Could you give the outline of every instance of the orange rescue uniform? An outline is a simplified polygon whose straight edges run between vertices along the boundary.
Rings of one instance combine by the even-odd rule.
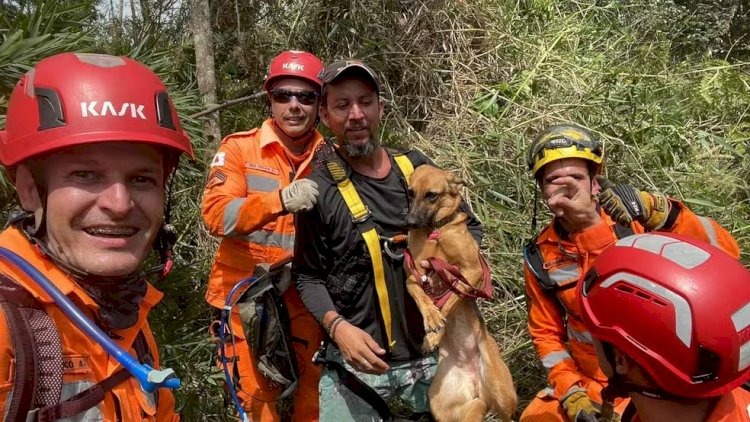
[[[750,421],[750,392],[742,388],[738,388],[719,397],[719,400],[713,408],[705,420],[705,422],[737,422]],[[637,414],[628,422],[642,422]]]
[[[4,261],[0,261],[0,271],[28,291],[41,304],[56,326],[59,334],[62,351],[63,379],[61,399],[65,400],[114,374],[122,368],[121,364],[93,340],[76,327],[43,289],[22,272]],[[104,395],[104,400],[86,412],[86,420],[101,420],[106,422],[125,421],[176,421],[180,418],[174,411],[174,399],[170,389],[158,389],[158,400],[153,394],[145,393],[135,378],[131,376]],[[34,267],[43,273],[92,320],[99,307],[88,294],[64,272],[40,254],[18,229],[12,227],[0,232],[0,245],[18,254]],[[147,314],[161,299],[162,293],[149,284],[140,306],[138,322],[128,329],[112,331],[113,341],[132,355],[137,356],[132,344],[138,334],[142,330],[156,368],[160,368],[158,350],[147,321]],[[14,354],[8,323],[0,311],[0,420],[4,420],[8,402],[12,394],[13,380]]]
[[[548,388],[540,392],[524,411],[521,417],[521,422],[546,421],[567,421],[567,416],[560,403],[561,399],[576,389],[585,389],[593,401],[602,403],[601,390],[606,384],[607,378],[599,367],[591,336],[581,321],[575,286],[587,272],[593,262],[603,250],[617,240],[612,219],[600,210],[601,223],[570,235],[570,239],[562,239],[555,229],[555,219],[536,239],[550,277],[560,288],[554,293],[544,291],[526,263],[524,267],[526,293],[528,300],[528,327],[536,351],[548,373]],[[690,236],[710,243],[721,248],[734,257],[739,258],[739,249],[735,239],[722,227],[711,219],[696,215],[681,203],[672,199],[672,207],[679,207],[679,214],[669,232]],[[631,227],[634,233],[643,233],[646,229],[635,221]],[[617,401],[616,410],[621,414],[627,404],[627,400]]]
[[[202,204],[202,217],[212,235],[222,237],[212,266],[206,297],[207,303],[221,310],[232,287],[241,280],[253,275],[257,265],[270,264],[292,255],[294,243],[294,216],[284,211],[280,192],[292,182],[309,174],[312,153],[323,138],[316,130],[313,139],[303,155],[294,155],[284,147],[273,121],[269,117],[261,127],[247,132],[235,133],[224,138],[212,162]],[[294,421],[318,421],[318,385],[320,377],[320,368],[312,364],[312,358],[323,337],[322,329],[302,303],[295,287],[291,285],[283,296],[290,315],[292,343],[295,347],[300,375],[300,381],[294,404]],[[258,371],[256,362],[244,337],[239,314],[235,310],[231,322],[235,338],[235,350],[228,344],[228,357],[236,356],[239,379],[238,394],[251,420],[279,421],[274,401],[280,392]]]

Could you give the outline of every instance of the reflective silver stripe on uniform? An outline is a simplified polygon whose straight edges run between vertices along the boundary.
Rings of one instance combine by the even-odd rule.
[[[544,397],[554,397],[554,389],[551,388],[551,387],[547,387],[542,390],[541,391],[538,395]]]
[[[11,389],[8,393],[6,397],[6,400],[5,407],[2,412],[2,421],[6,421],[8,417],[9,407],[13,397],[13,390]]]
[[[738,333],[750,326],[750,303],[748,303],[731,316],[735,329]],[[750,366],[750,341],[746,341],[740,348],[740,353],[738,365],[738,371],[741,371]]]
[[[588,331],[579,331],[575,329],[568,325],[567,330],[568,338],[573,339],[579,342],[584,343],[593,344],[593,339],[592,334]]]
[[[703,226],[709,239],[710,244],[714,246],[718,246],[717,236],[713,226],[710,219],[702,216],[698,216],[699,220]]]
[[[99,422],[104,420],[100,407],[101,403],[100,403],[84,412],[78,414],[71,418],[59,419],[58,422]],[[89,388],[94,385],[92,382],[86,381],[79,381],[77,382],[65,382],[62,386],[60,401],[63,401]]]
[[[294,242],[295,238],[294,234],[277,233],[272,231],[259,230],[242,237],[247,241],[263,246],[281,248],[281,249],[290,250],[294,247]]]
[[[228,236],[232,235],[235,229],[238,222],[239,214],[240,210],[242,206],[245,202],[247,198],[238,198],[230,201],[226,206],[224,210],[223,221],[224,232],[224,236]]]
[[[638,287],[660,297],[662,299],[668,301],[674,306],[675,314],[675,332],[677,336],[686,347],[690,347],[692,336],[692,314],[690,306],[684,298],[669,290],[646,279],[630,274],[623,272],[618,272],[608,278],[601,284],[601,288],[609,288],[613,285],[619,282],[624,282]]]
[[[147,393],[141,389],[139,390],[146,400],[148,405],[150,408],[155,409],[156,405],[155,392]]]
[[[280,184],[279,179],[255,175],[249,174],[244,176],[249,191],[264,192],[272,192],[280,188]]]
[[[557,352],[552,352],[546,355],[542,359],[542,363],[545,368],[550,369],[563,361],[567,359],[572,359],[571,355],[566,351],[555,351]]]
[[[559,285],[572,279],[576,279],[577,280],[580,276],[580,272],[579,268],[577,264],[573,264],[557,269],[554,271],[549,272],[550,279]]]

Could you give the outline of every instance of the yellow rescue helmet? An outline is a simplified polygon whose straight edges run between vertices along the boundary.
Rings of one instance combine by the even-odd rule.
[[[527,159],[527,164],[535,178],[541,168],[551,162],[567,158],[579,158],[594,162],[597,167],[597,172],[601,167],[603,154],[601,145],[591,132],[577,125],[570,125],[562,124],[548,127],[535,138],[530,147]]]

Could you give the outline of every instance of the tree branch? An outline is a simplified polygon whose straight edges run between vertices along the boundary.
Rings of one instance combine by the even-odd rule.
[[[251,95],[229,100],[200,112],[193,114],[188,117],[192,118],[197,118],[205,116],[215,112],[241,103],[260,98],[266,95],[266,91],[261,91]]]

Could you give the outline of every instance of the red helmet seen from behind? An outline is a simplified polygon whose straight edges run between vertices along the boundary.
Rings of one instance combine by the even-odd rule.
[[[179,118],[162,82],[155,73],[142,64],[129,58],[97,54],[63,53],[42,60],[18,82],[9,100],[5,127],[0,144],[0,161],[6,166],[13,166],[34,156],[61,148],[88,143],[115,141],[141,142],[169,148],[193,156],[190,140],[181,128]]]
[[[652,233],[626,237],[604,251],[596,261],[583,283],[579,283],[579,299],[583,320],[594,337],[615,347],[636,361],[653,379],[661,390],[676,396],[701,399],[718,396],[739,386],[750,378],[750,273],[743,265],[721,250],[701,241],[671,234]]]
[[[310,53],[302,51],[285,51],[274,57],[271,61],[265,78],[263,87],[266,91],[270,91],[274,81],[279,78],[284,77],[296,77],[310,82],[317,86],[319,91],[322,84],[319,75],[324,67],[322,61],[314,55]]]

